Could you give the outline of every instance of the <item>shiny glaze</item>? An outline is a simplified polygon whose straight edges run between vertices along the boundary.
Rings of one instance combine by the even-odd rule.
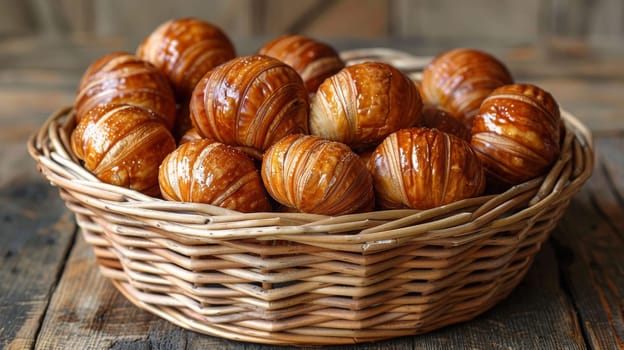
[[[97,106],[107,104],[131,104],[151,110],[164,120],[168,127],[172,129],[176,115],[176,102],[170,85],[163,73],[150,63],[142,60],[131,54],[116,52],[104,56],[98,59],[89,66],[82,76],[74,104],[78,123],[88,111]]]
[[[472,49],[461,48],[441,53],[430,64],[425,67],[421,84],[421,89],[425,103],[439,106],[447,110],[460,119],[470,128],[472,123],[472,119],[477,112],[481,103],[491,91],[500,86],[513,83],[513,79],[507,67],[495,57],[485,52]]]
[[[207,139],[199,134],[198,130],[193,127],[186,132],[180,139],[178,145],[182,145],[183,144],[191,141],[203,139]],[[244,153],[256,161],[261,161],[263,154],[253,148],[244,146],[230,146]]]
[[[258,54],[265,55],[278,59],[294,68],[301,76],[309,92],[312,93],[316,91],[321,83],[327,78],[335,74],[343,68],[345,64],[336,50],[327,44],[305,36],[299,35],[284,35],[272,40],[259,49]]]
[[[515,84],[501,87],[495,90],[482,104],[479,113],[475,118],[473,127],[471,144],[475,148],[483,163],[489,176],[502,183],[512,185],[528,180],[545,172],[559,156],[560,152],[561,121],[559,107],[555,99],[547,92],[536,86],[528,84]]]
[[[419,128],[409,128],[400,130],[388,136],[374,151],[368,164],[373,176],[378,208],[383,209],[409,208],[420,209],[429,209],[463,199],[478,196],[485,190],[485,177],[484,170],[478,157],[468,143],[454,136],[435,129]]]
[[[175,141],[163,121],[153,113],[143,108],[129,105],[109,105],[97,106],[89,111],[73,131],[71,137],[72,149],[76,156],[84,161],[84,167],[104,182],[132,189],[150,195],[158,195],[158,168],[165,156],[175,149]]]
[[[307,133],[309,108],[306,89],[301,78],[293,68],[278,60],[267,56],[254,55],[236,58],[210,71],[198,84],[193,93],[190,105],[192,123],[203,137],[214,139],[229,145],[248,146],[261,152],[286,135],[296,133]]]
[[[471,136],[471,130],[466,127],[460,120],[453,116],[448,112],[438,107],[430,106],[425,106],[423,109],[423,119],[421,126],[429,128],[434,128],[447,133],[457,136],[467,142],[470,142]]]
[[[182,18],[168,21],[162,24],[141,43],[137,50],[138,56],[152,63],[164,72],[171,82],[179,100],[183,101],[188,99],[194,87],[204,74],[214,67],[237,56],[233,44],[223,31],[213,24],[194,18]]]
[[[387,64],[378,62],[366,62],[347,67],[323,82],[311,102],[310,123],[310,133],[331,140],[343,142],[353,148],[364,148],[377,145],[389,134],[397,130],[417,124],[421,122],[422,101],[415,85],[405,74]]]
[[[270,148],[264,155],[261,172],[262,179],[269,194],[276,200],[283,205],[294,208],[302,212],[330,215],[339,215],[357,212],[369,211],[373,209],[374,197],[371,175],[362,161],[349,147],[341,143],[327,140],[318,137],[298,134],[285,137]]]
[[[190,141],[182,145],[164,159],[159,172],[159,183],[163,197],[168,200],[203,203],[219,206],[243,212],[269,211],[271,207],[260,177],[253,161],[243,153],[227,145],[217,142],[203,139]]]
[[[204,139],[198,132],[196,128],[189,128],[180,139],[177,145],[181,145],[195,140],[199,140]]]

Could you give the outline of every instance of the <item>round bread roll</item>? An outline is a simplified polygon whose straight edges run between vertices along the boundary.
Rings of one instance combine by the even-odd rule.
[[[345,63],[340,57],[337,51],[327,44],[314,39],[301,35],[283,35],[272,40],[265,44],[258,52],[258,54],[265,55],[278,59],[294,68],[301,76],[306,86],[309,93],[314,93],[325,79],[335,74],[345,67]]]
[[[152,64],[128,53],[115,52],[101,57],[91,64],[84,73],[80,82],[77,95],[74,102],[77,122],[81,120],[88,111],[98,106],[108,104],[128,104],[142,107],[151,111],[163,119],[169,130],[173,127],[176,116],[176,101],[170,85],[165,75]]]
[[[513,84],[500,87],[492,92],[484,101],[481,106],[478,114],[475,118],[472,130],[471,144],[481,159],[489,178],[496,182],[498,186],[505,187],[523,182],[540,175],[546,172],[560,155],[561,121],[559,106],[550,93],[534,85],[528,84]]]
[[[229,145],[250,147],[261,153],[284,136],[296,133],[307,133],[309,108],[307,91],[300,76],[293,68],[278,60],[267,56],[256,55],[240,57],[223,64],[208,72],[196,86],[190,105],[192,122],[200,135]]]
[[[310,133],[323,138],[344,143],[354,149],[375,146],[391,133],[397,130],[419,124],[421,120],[422,100],[414,83],[404,74],[388,64],[376,62],[367,62],[343,68],[340,72],[325,80],[320,86],[311,101],[310,122]]]
[[[329,215],[339,215],[357,212],[369,211],[373,209],[374,197],[371,175],[362,161],[349,147],[341,143],[327,140],[318,137],[300,134],[287,136],[272,146],[264,155],[261,172],[262,179],[269,194],[277,201],[285,206],[290,207],[302,212]]]
[[[137,49],[137,56],[152,63],[164,72],[171,82],[180,103],[188,100],[196,84],[206,72],[220,64],[236,57],[235,49],[230,39],[220,28],[215,25],[196,18],[180,18],[167,21],[158,26],[152,33],[143,40]]]
[[[503,85],[513,83],[513,79],[508,69],[500,60],[488,53],[473,49],[460,48],[444,52],[434,58],[424,69],[421,85],[421,90],[425,103],[441,107],[462,121],[470,129],[474,115],[478,112],[481,102],[495,89]]]
[[[181,145],[163,160],[159,173],[159,183],[163,197],[168,200],[203,203],[209,204],[243,212],[249,212],[270,211],[271,207],[260,177],[252,159],[236,149],[218,142],[202,139],[195,139]]]
[[[369,161],[369,167],[373,175],[377,204],[380,209],[396,209],[400,208],[429,209],[482,194],[485,188],[485,173],[480,161],[470,144],[453,135],[435,129],[419,128],[409,128],[400,130],[388,136],[374,151]]]
[[[73,131],[71,137],[72,150],[78,158],[84,161],[84,167],[104,182],[129,188],[150,195],[157,196],[161,193],[158,188],[158,168],[165,156],[175,149],[175,141],[162,119],[149,110],[137,106],[125,105],[103,105],[90,110],[84,117]]]

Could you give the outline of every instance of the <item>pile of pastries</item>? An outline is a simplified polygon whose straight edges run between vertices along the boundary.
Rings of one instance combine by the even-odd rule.
[[[335,49],[310,37],[287,35],[275,38],[260,48],[255,55],[238,56],[229,37],[216,25],[194,18],[182,18],[164,22],[143,40],[134,54],[113,52],[93,62],[81,78],[74,105],[76,124],[71,136],[72,150],[86,168],[103,181],[169,200],[207,203],[243,212],[288,211],[335,215],[398,208],[428,209],[513,186],[547,172],[559,155],[563,124],[556,100],[537,85],[515,83],[506,65],[487,52],[463,48],[442,52],[427,65],[420,81],[412,81],[407,75],[387,63],[370,61],[346,66]]]

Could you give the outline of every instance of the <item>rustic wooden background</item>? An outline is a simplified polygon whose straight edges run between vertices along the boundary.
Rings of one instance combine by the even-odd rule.
[[[0,40],[17,36],[31,35],[112,38],[120,38],[134,44],[166,19],[185,16],[196,16],[210,21],[220,26],[233,38],[268,37],[283,33],[297,32],[324,38],[360,38],[364,39],[405,38],[435,41],[489,42],[513,45],[534,43],[539,40],[561,40],[565,42],[581,42],[599,46],[620,45],[624,42],[624,0],[484,0],[459,1],[451,0],[231,0],[227,1],[203,0],[0,0]]]

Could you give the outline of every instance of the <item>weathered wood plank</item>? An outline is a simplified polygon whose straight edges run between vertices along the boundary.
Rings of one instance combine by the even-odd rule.
[[[193,337],[190,333],[135,307],[116,290],[111,283],[100,274],[90,247],[79,237],[68,259],[64,273],[52,298],[42,325],[35,349],[174,349],[187,348],[189,341]],[[202,345],[210,349],[228,349],[227,345],[206,336],[202,341]]]
[[[2,144],[0,151],[0,280],[0,348],[17,349],[29,348],[33,344],[52,291],[58,279],[68,250],[73,240],[75,225],[71,216],[58,196],[58,190],[49,186],[35,169],[35,162],[26,154],[26,139],[32,131],[27,125],[37,123],[36,118],[31,118],[35,111],[26,105],[21,109],[28,117],[22,119],[10,117],[0,110],[0,137]]]
[[[170,19],[193,16],[213,23],[221,28],[230,36],[234,37],[251,35],[252,9],[250,0],[217,1],[193,0],[176,2],[161,0],[154,1],[150,0],[140,0],[131,2],[120,0],[93,0],[94,33],[98,36],[116,36],[130,38],[137,42],[147,36],[160,24]],[[140,13],[148,13],[149,15],[141,16]]]
[[[36,170],[36,163],[27,155],[26,140],[42,122],[51,107],[69,97],[67,93],[61,90],[19,91],[4,83],[7,74],[0,74],[0,139],[2,143],[0,150],[0,213],[1,217],[0,242],[0,314],[0,348],[19,349],[31,347],[34,341],[53,289],[57,282],[69,248],[73,241],[75,226],[73,219],[58,196],[58,190],[50,186]],[[3,73],[9,71],[10,67],[4,66]],[[40,75],[38,81],[47,80]]]
[[[292,31],[299,32],[312,21],[333,5],[324,0],[306,0],[293,2],[286,0],[259,0],[259,5],[255,10],[253,15],[259,22],[256,34],[280,35]]]
[[[69,81],[75,81],[76,87],[80,77],[89,64],[97,58],[114,51],[130,51],[135,49],[138,43],[125,40],[104,40],[93,37],[79,38],[65,38],[28,37],[19,39],[3,41],[0,50],[0,67],[2,71],[1,80],[17,79],[22,75],[29,78],[36,74],[56,76],[55,79]],[[41,80],[41,87],[46,87],[45,80]]]
[[[273,35],[283,34],[285,30],[305,34],[313,37],[328,38],[344,37],[353,38],[378,38],[387,37],[390,18],[389,15],[388,2],[371,0],[344,0],[340,1],[325,1],[323,6],[315,13],[305,14],[285,28],[276,28],[266,34]],[[293,2],[288,2],[287,6],[282,6],[281,13],[288,13],[291,9]],[[271,12],[268,12],[265,21],[272,22]],[[280,1],[284,5],[288,1]]]
[[[39,181],[13,179],[0,188],[0,208],[2,227],[0,238],[0,292],[2,296],[0,306],[0,348],[15,349],[29,348],[33,343],[51,294],[62,268],[67,251],[71,245],[75,224],[58,196],[58,191],[39,179]]]
[[[609,134],[619,130],[624,130],[624,99],[621,98],[624,96],[624,78],[619,80],[608,80],[596,81],[567,78],[544,79],[534,77],[528,81],[541,87],[550,92],[557,100],[561,107],[565,109],[574,115],[591,129],[596,134]]]
[[[508,43],[513,42],[517,43],[535,39],[538,35],[539,1],[534,0],[521,2],[513,1],[498,1],[482,0],[467,2],[458,2],[450,0],[408,0],[394,0],[393,20],[396,23],[394,33],[400,36],[415,37],[425,37],[440,40],[446,40],[456,38],[478,38],[482,40],[503,40]]]
[[[546,33],[553,35],[558,35],[564,37],[574,37],[587,39],[598,43],[608,37],[616,37],[621,35],[623,27],[622,22],[622,16],[624,8],[624,4],[620,1],[616,0],[603,0],[594,2],[581,0],[550,0],[544,2],[543,7],[546,11],[542,25]]]
[[[624,261],[621,257],[624,250],[624,203],[622,195],[624,191],[622,176],[624,172],[624,161],[622,154],[624,143],[621,137],[597,139],[598,160],[595,172],[582,191],[575,197],[554,236],[562,265],[563,277],[573,299],[587,340],[593,349],[624,349],[624,316],[622,306],[624,291]]]
[[[26,2],[21,1],[17,2],[10,0],[0,0],[0,8],[2,8],[2,12],[0,12],[0,37],[4,37],[12,35],[22,35],[25,33],[31,33],[35,31],[34,25],[34,20],[29,12],[29,10]]]

